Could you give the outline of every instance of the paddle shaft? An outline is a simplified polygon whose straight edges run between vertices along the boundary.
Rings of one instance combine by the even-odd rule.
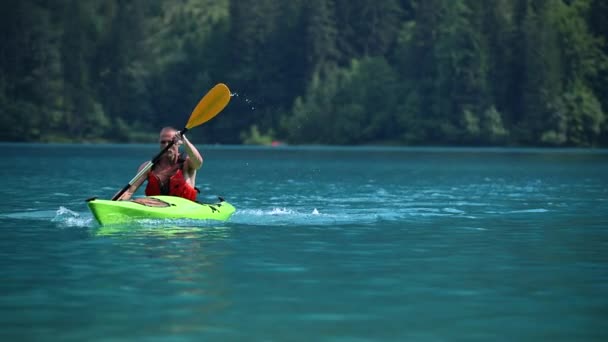
[[[114,201],[118,200],[129,188],[143,177],[143,176],[147,174],[154,164],[158,162],[162,155],[170,148],[176,143],[173,139],[150,161],[135,175],[131,181],[122,188],[111,200]],[[179,133],[180,136],[183,136],[188,130],[188,128],[183,128]]]

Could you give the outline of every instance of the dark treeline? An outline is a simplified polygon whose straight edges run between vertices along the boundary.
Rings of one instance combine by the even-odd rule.
[[[170,125],[181,128],[195,104],[215,83],[224,82],[236,93],[225,113],[194,132],[198,143],[259,143],[277,139],[297,144],[495,145],[554,146],[608,146],[608,2],[601,0],[244,0],[25,0],[0,3],[0,141],[153,141],[160,127]]]

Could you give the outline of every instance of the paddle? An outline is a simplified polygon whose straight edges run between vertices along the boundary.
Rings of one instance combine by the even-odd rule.
[[[222,111],[226,106],[230,100],[230,90],[225,84],[221,83],[215,86],[202,98],[194,109],[185,127],[179,132],[180,136],[184,134],[189,130],[202,124],[210,120]],[[112,201],[115,201],[122,196],[127,189],[140,179],[144,175],[149,171],[152,167],[161,157],[175,142],[171,141],[150,161],[135,175],[131,181],[120,190],[117,194],[113,196]]]

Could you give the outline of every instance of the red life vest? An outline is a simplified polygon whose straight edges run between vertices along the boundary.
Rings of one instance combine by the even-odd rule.
[[[179,167],[173,175],[169,179],[168,184],[162,185],[160,179],[151,170],[148,174],[148,180],[145,192],[145,196],[164,195],[176,196],[188,199],[195,202],[198,192],[198,191],[186,182],[182,169],[184,160],[182,160],[177,164]]]

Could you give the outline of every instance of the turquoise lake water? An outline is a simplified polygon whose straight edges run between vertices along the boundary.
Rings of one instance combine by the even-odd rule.
[[[0,255],[0,339],[4,341],[29,340],[78,341],[526,341],[607,341],[608,331],[608,151],[520,149],[362,148],[294,147],[271,148],[200,146],[206,161],[197,179],[205,200],[212,201],[219,194],[238,208],[229,222],[149,221],[107,229],[96,224],[84,201],[90,197],[109,198],[132,178],[138,166],[157,152],[157,145],[36,145],[0,144],[5,152],[1,162]]]

